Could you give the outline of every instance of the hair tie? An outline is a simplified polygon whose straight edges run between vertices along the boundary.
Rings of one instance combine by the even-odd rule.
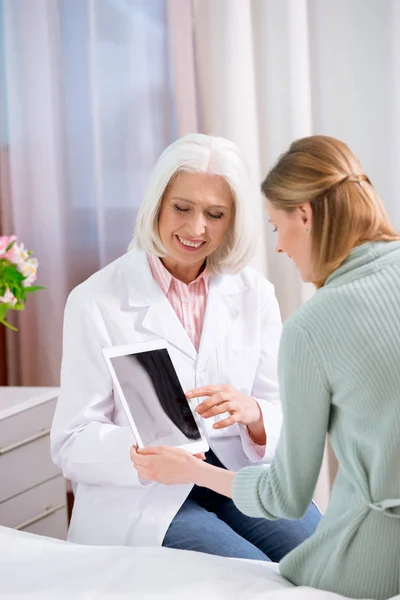
[[[369,179],[364,173],[358,174],[350,173],[344,177],[339,181],[337,185],[348,182],[353,182],[359,184],[362,188],[365,181],[366,182],[370,184],[370,180]]]

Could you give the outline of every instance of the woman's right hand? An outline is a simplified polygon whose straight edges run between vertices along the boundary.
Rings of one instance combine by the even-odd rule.
[[[139,449],[135,446],[131,446],[130,457],[141,479],[152,481],[166,485],[188,483],[194,483],[198,475],[198,471],[199,467],[203,466],[201,461],[205,460],[205,455],[201,454],[193,455],[182,449],[169,446],[158,446]]]

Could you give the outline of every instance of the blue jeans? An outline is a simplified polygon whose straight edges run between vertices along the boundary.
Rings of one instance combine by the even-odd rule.
[[[305,515],[300,519],[295,521],[283,519],[272,521],[262,518],[254,518],[246,516],[237,509],[232,500],[205,488],[195,486],[171,523],[163,541],[165,547],[197,551],[220,556],[278,562],[288,553],[313,534],[321,518],[321,514],[312,502]],[[211,449],[207,454],[207,462],[224,468]]]

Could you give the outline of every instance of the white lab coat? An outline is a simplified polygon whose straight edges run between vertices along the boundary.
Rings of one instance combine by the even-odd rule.
[[[168,300],[152,276],[145,253],[131,250],[75,288],[70,295],[65,309],[61,388],[51,432],[52,459],[75,485],[75,503],[69,531],[69,540],[79,543],[101,545],[160,546],[170,523],[192,489],[192,484],[167,485],[141,482],[130,460],[129,451],[135,441],[116,393],[101,348],[164,339],[184,390],[205,385],[231,383],[237,390],[257,398],[262,411],[268,439],[265,455],[261,459],[243,426],[237,424],[222,430],[212,429],[213,419],[203,420],[211,448],[226,467],[234,471],[251,464],[269,463],[274,453],[281,427],[281,414],[277,378],[277,357],[281,326],[279,310],[272,284],[250,267],[239,274],[214,276],[210,280],[206,311],[199,352],[194,347]],[[191,401],[194,408],[200,401],[196,399]]]

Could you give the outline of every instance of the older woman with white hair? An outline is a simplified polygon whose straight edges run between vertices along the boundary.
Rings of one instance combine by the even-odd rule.
[[[65,318],[61,390],[51,434],[53,459],[67,478],[74,482],[75,501],[68,539],[85,544],[129,545],[160,545],[233,557],[278,561],[313,533],[321,516],[313,503],[299,521],[254,519],[243,515],[227,497],[186,482],[168,486],[142,479],[132,464],[129,453],[134,440],[102,354],[103,348],[162,339],[167,347],[185,390],[201,387],[208,400],[201,402],[194,391],[190,402],[204,420],[210,447],[204,459],[213,465],[237,471],[244,466],[270,464],[280,434],[281,416],[276,368],[281,321],[273,286],[259,273],[247,266],[254,252],[254,205],[259,195],[237,146],[225,139],[195,134],[178,140],[166,149],[155,166],[138,216],[134,238],[128,252],[75,288],[68,299]]]

